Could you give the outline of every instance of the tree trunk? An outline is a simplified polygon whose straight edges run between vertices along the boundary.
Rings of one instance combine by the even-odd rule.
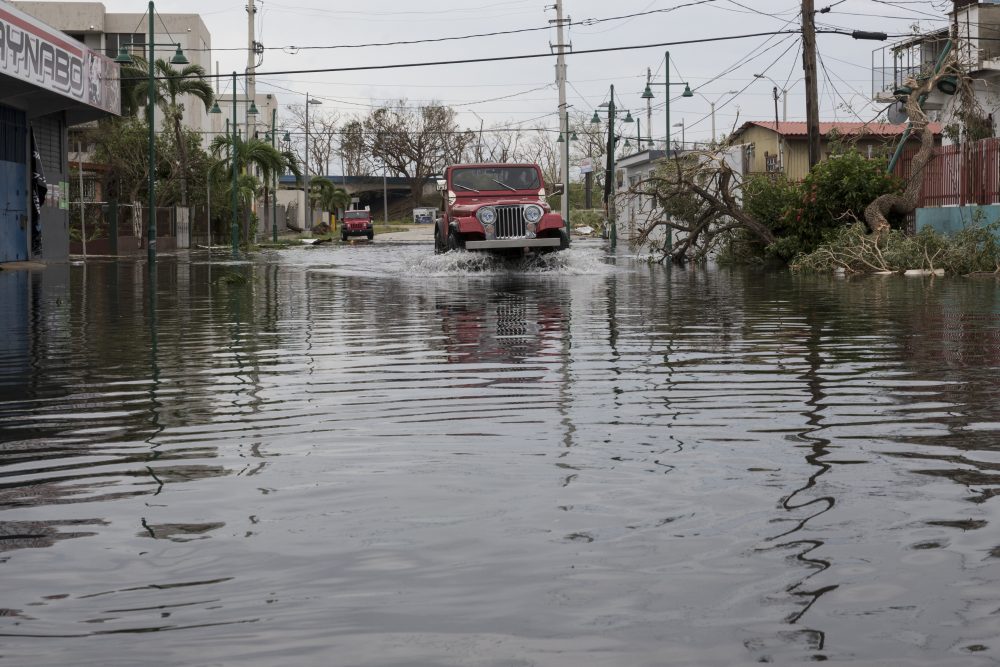
[[[267,232],[271,227],[271,210],[269,206],[269,187],[265,184],[264,193],[264,227],[265,237]]]
[[[911,79],[906,82],[914,88],[907,98],[906,107],[912,132],[920,134],[921,146],[911,163],[911,172],[903,194],[884,194],[878,197],[866,207],[864,214],[869,230],[874,234],[879,235],[887,231],[890,227],[887,217],[890,213],[906,215],[912,212],[917,208],[923,181],[923,172],[925,168],[934,157],[934,135],[929,126],[929,119],[920,105],[920,98],[934,89],[938,80],[949,73],[950,66],[944,66],[937,75],[930,78],[919,85]]]
[[[187,208],[188,204],[187,179],[187,152],[183,140],[183,135],[179,118],[175,118],[174,123],[174,127],[175,139],[177,143],[178,157],[180,164],[180,185],[181,189],[180,202],[181,207]]]

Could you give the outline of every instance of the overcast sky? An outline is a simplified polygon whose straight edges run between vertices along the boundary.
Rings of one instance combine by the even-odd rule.
[[[258,3],[256,37],[267,49],[259,72],[312,69],[544,53],[556,40],[555,29],[544,29],[556,13],[546,9],[556,0],[433,0],[425,3],[402,0],[266,0]],[[478,130],[482,118],[485,124],[557,127],[554,58],[342,73],[315,73],[258,77],[258,92],[276,92],[282,104],[301,103],[305,92],[324,100],[322,109],[346,116],[364,113],[372,105],[403,97],[415,106],[433,100],[457,107],[462,124]],[[752,76],[763,72],[788,90],[788,120],[805,120],[805,102],[798,34],[670,46],[671,81],[686,81],[704,97],[678,98],[684,88],[672,86],[671,121],[684,124],[687,142],[710,138],[709,101],[716,101],[717,133],[725,132],[737,119],[774,120],[773,83]],[[800,2],[792,0],[564,0],[564,13],[574,21],[566,36],[575,50],[629,46],[798,28]],[[567,97],[572,111],[591,115],[614,83],[617,102],[642,119],[646,136],[646,104],[640,97],[649,67],[655,81],[663,81],[664,47],[569,56]],[[870,104],[872,51],[884,44],[836,35],[819,35],[818,48],[822,63],[819,84],[822,120],[859,120],[846,106],[851,105],[862,119],[871,120],[878,110]],[[815,0],[817,9],[834,4],[830,12],[816,16],[819,26],[882,31],[895,35],[942,26],[948,1]],[[215,54],[223,73],[245,68],[247,44],[247,18],[245,1],[161,0],[155,4],[159,13],[200,13],[211,32]],[[307,47],[366,44],[446,37],[531,28],[540,30],[435,43],[343,49],[301,49]],[[654,86],[653,135],[661,140],[664,133],[663,86]],[[143,12],[147,4],[141,0],[102,0],[110,12]],[[588,20],[670,9],[637,17],[588,24]],[[674,139],[680,139],[680,128],[672,129]]]

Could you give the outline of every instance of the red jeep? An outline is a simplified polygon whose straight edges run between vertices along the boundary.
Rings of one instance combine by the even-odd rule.
[[[366,236],[368,240],[372,240],[374,235],[373,224],[369,210],[350,210],[345,212],[341,221],[341,239],[346,242],[349,236]]]
[[[547,202],[541,171],[536,164],[469,164],[449,166],[436,184],[444,197],[443,212],[435,227],[435,251],[440,252],[463,249],[521,253],[528,251],[546,251],[567,249],[570,243],[568,231],[560,215],[552,212]]]

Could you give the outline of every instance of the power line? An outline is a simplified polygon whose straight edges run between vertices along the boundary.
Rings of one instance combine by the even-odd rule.
[[[331,73],[396,69],[494,62],[499,62],[556,57],[551,52],[509,56],[497,56],[480,58],[373,65],[365,65],[361,66],[256,72],[256,77],[269,76],[320,73]],[[579,55],[628,51],[675,46],[730,41],[776,35],[794,35],[801,34],[801,29],[772,31],[715,37],[637,45],[632,45],[572,51],[565,55]],[[852,37],[853,33],[843,30],[824,30],[814,31],[819,34],[834,34]],[[204,74],[202,79],[217,78],[232,75],[214,74]],[[134,81],[145,81],[148,77],[129,77],[121,80]],[[153,77],[161,80],[167,77]],[[895,38],[903,35],[890,35]]]
[[[798,45],[801,46],[801,38],[792,43],[773,61],[761,72],[765,74],[779,62],[791,50],[792,46]],[[721,104],[717,105],[717,110],[725,107],[745,91],[758,81],[754,78],[735,94]],[[712,114],[708,114],[703,116],[686,127],[694,127],[710,118]],[[773,46],[780,45],[780,43]]]
[[[551,30],[552,26],[547,26],[514,29],[454,36],[385,42],[369,42],[354,44],[342,44],[330,45],[263,47],[267,50],[280,50],[294,54],[302,50],[316,50],[351,49],[435,43],[515,34]],[[624,15],[600,18],[590,18],[575,22],[567,20],[566,26],[579,25],[589,26],[613,21],[630,20],[637,17],[660,13],[667,13],[693,6],[720,1],[718,0],[695,0],[687,3],[670,7]],[[245,47],[232,47],[197,49],[198,48],[185,49],[191,51],[246,51]]]

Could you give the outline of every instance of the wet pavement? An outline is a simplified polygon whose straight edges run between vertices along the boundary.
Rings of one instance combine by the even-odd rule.
[[[719,269],[670,270],[587,241],[538,262],[508,263],[467,253],[434,256],[427,245],[381,243],[287,249],[233,262],[226,254],[162,257],[151,278],[143,261],[107,260],[0,274],[0,665],[77,665],[651,666],[834,663],[860,665],[993,666],[1000,655],[1000,498],[1000,289],[994,279],[876,277],[860,280]]]

